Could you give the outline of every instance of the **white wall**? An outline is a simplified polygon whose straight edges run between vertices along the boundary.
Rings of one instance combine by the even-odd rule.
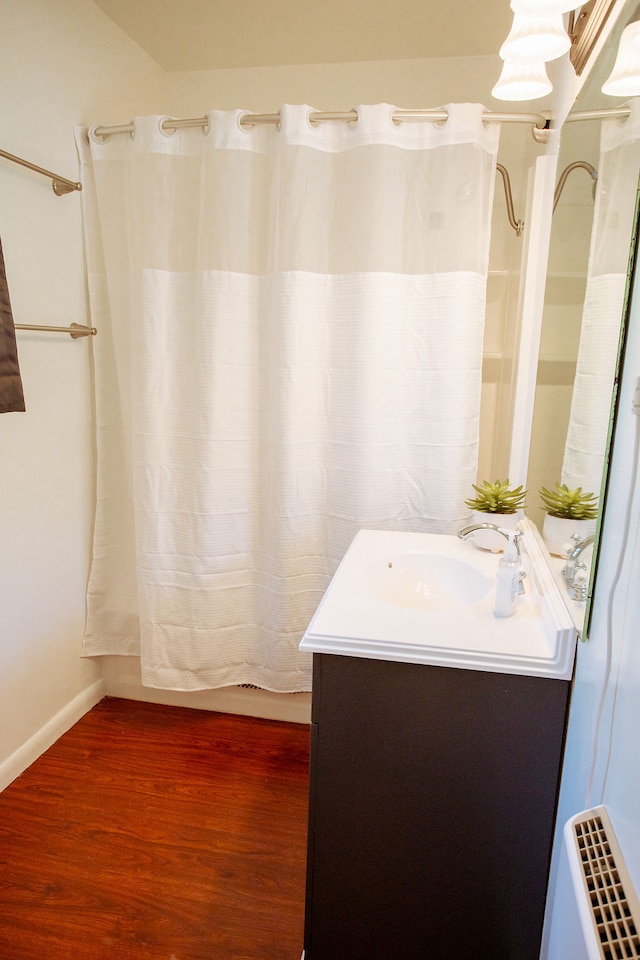
[[[547,937],[553,916],[553,935],[541,956],[558,955],[557,943],[564,942],[564,925],[569,917],[567,891],[557,880],[561,859],[561,832],[566,821],[581,811],[604,803],[627,865],[636,893],[640,895],[640,653],[638,645],[638,625],[640,618],[640,482],[633,484],[635,437],[639,422],[631,409],[640,371],[640,271],[635,278],[615,440],[590,629],[586,642],[579,642],[568,729],[551,874],[547,918]]]
[[[436,107],[451,102],[484,102],[488,108],[499,109],[490,94],[498,66],[494,57],[479,57],[321,64],[182,72],[168,74],[167,111],[186,116],[202,115],[214,105],[221,110],[240,106],[255,112],[274,112],[281,103],[307,103],[319,110],[346,110],[363,103],[387,102],[404,108]]]
[[[640,483],[636,482],[635,498],[631,496],[634,442],[638,419],[631,411],[636,382],[640,374],[640,275],[636,275],[612,464],[596,583],[591,627],[587,641],[579,645],[559,811],[560,823],[588,806],[606,803],[623,850],[630,853],[632,877],[640,893],[640,653],[638,645],[638,624],[640,620]],[[620,581],[614,592],[611,627],[609,631],[609,604],[626,530],[629,534],[622,562]],[[631,503],[631,515],[627,521],[627,511]]]
[[[93,488],[93,444],[90,343],[63,335],[21,332],[17,336],[27,413],[2,414],[0,423],[0,789],[101,695],[99,664],[79,658],[89,553]],[[154,64],[87,0],[0,0],[0,148],[75,180],[79,171],[72,127],[98,117],[113,120],[135,109],[158,109],[161,74]],[[62,325],[87,322],[79,193],[57,198],[48,180],[0,159],[0,231],[15,322]]]

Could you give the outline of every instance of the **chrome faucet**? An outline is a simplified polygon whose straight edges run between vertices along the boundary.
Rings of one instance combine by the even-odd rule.
[[[595,536],[592,534],[582,538],[575,533],[571,538],[573,545],[567,553],[566,562],[562,572],[567,583],[570,596],[575,600],[582,601],[587,599],[588,581],[586,574],[587,565],[579,559],[583,551],[594,542]]]
[[[520,557],[520,540],[523,534],[518,530],[508,530],[492,523],[481,522],[469,525],[462,528],[457,533],[458,538],[465,540],[471,535],[479,530],[488,529],[494,530],[502,535],[508,540],[512,540],[515,544],[518,557]]]
[[[515,544],[517,555],[519,560],[521,559],[520,546],[520,541],[523,533],[519,530],[509,530],[492,523],[481,522],[468,525],[460,529],[457,534],[459,539],[465,540],[474,533],[480,530],[487,529],[496,531]],[[519,574],[518,594],[524,594],[524,584],[523,582],[526,577],[526,572],[521,568]]]

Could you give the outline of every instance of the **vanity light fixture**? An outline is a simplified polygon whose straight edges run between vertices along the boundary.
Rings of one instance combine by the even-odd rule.
[[[500,77],[492,90],[492,96],[497,99],[512,101],[521,101],[537,99],[546,95],[552,91],[552,84],[547,75],[544,63],[514,63],[505,59]]]
[[[504,100],[521,99],[537,99],[551,92],[552,86],[546,74],[543,63],[565,55],[567,50],[576,75],[580,75],[599,38],[612,11],[620,0],[585,0],[577,3],[573,0],[509,0],[514,14],[513,26],[499,53],[505,62],[501,77],[491,93],[495,98]],[[515,64],[522,66],[526,63],[536,75],[525,79],[526,71],[517,71]],[[632,94],[606,90],[614,95],[637,95],[640,90],[634,86]],[[519,81],[517,75],[523,72],[523,79]]]
[[[563,56],[571,48],[571,40],[565,28],[563,14],[570,10],[576,0],[511,0],[511,8],[514,12],[513,25],[499,52],[504,64],[500,77],[492,91],[493,98],[504,100],[535,100],[552,92],[552,85],[546,73],[545,63]]]
[[[570,49],[571,41],[565,29],[561,14],[546,16],[525,16],[515,13],[510,33],[500,49],[500,57],[513,63],[521,63],[538,64],[557,59]]]
[[[636,21],[627,25],[621,35],[616,60],[611,73],[600,89],[606,95],[618,97],[640,96],[640,21]]]
[[[567,31],[572,41],[572,45],[569,56],[577,76],[581,76],[594,51],[612,13],[620,4],[620,0],[587,0],[568,15]]]

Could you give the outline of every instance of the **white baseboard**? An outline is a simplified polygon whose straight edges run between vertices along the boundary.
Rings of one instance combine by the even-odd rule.
[[[308,724],[311,717],[311,693],[282,694],[236,686],[189,692],[161,690],[143,686],[140,677],[140,663],[137,657],[102,656],[101,663],[107,696],[160,704],[229,713],[241,715]]]
[[[98,680],[79,694],[63,708],[10,756],[0,764],[0,793],[25,770],[83,716],[106,695],[104,680]]]

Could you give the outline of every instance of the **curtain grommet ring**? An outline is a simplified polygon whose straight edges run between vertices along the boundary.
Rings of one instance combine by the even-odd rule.
[[[171,130],[166,129],[164,125],[168,121],[169,123],[173,122],[173,118],[169,116],[163,116],[158,119],[158,129],[161,135],[168,139],[175,137],[177,133],[177,129],[175,127]]]
[[[250,122],[244,123],[245,118],[251,118],[252,114],[249,110],[239,110],[236,114],[236,124],[239,130],[246,136],[251,136],[256,125]]]
[[[450,117],[450,111],[445,107],[443,106],[439,108],[446,115],[444,119],[437,119],[433,121],[435,127],[445,127],[449,121]]]
[[[101,145],[108,143],[111,138],[111,134],[99,134],[98,131],[101,125],[99,124],[94,124],[88,128],[86,134],[87,140],[90,144],[92,142]]]

